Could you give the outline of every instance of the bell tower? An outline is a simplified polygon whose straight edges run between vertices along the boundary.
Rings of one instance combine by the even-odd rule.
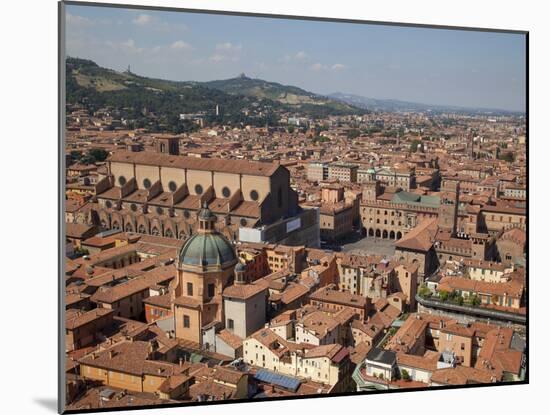
[[[380,194],[380,183],[378,180],[372,179],[367,180],[369,181],[364,182],[363,189],[363,201],[376,201],[377,196]]]
[[[444,180],[441,187],[440,198],[440,203],[438,219],[438,225],[440,229],[451,232],[451,236],[455,236],[456,232],[458,211],[459,191],[459,182],[452,180]]]

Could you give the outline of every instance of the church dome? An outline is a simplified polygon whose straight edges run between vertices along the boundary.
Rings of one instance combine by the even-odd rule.
[[[179,262],[181,265],[208,266],[218,265],[223,268],[227,265],[233,265],[237,260],[235,252],[229,241],[222,235],[218,233],[198,233],[189,239],[184,245],[179,253]]]

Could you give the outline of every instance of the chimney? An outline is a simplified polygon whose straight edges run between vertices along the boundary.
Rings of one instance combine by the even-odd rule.
[[[115,356],[115,352],[113,350],[109,350],[109,359],[111,359]]]

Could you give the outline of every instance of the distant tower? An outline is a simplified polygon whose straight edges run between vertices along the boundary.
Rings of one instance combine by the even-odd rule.
[[[377,196],[380,194],[380,182],[374,179],[370,179],[363,183],[363,192],[362,190],[363,196],[363,201],[376,201]]]
[[[217,103],[215,111],[216,115],[217,118],[220,114],[220,111],[219,106]]]
[[[459,181],[445,180],[442,184],[441,188],[439,213],[438,218],[438,224],[440,229],[448,231],[454,236],[456,232],[458,210],[459,192]]]

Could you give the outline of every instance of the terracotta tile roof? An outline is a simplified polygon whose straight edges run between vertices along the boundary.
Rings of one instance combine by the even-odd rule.
[[[511,342],[513,335],[513,329],[504,327],[498,327],[488,332],[485,341],[479,353],[475,368],[488,370],[493,372],[500,377],[504,371],[518,375],[521,369],[522,353],[521,351],[510,349]]]
[[[242,345],[242,339],[233,333],[228,330],[224,329],[217,334],[217,335],[221,340],[234,349],[238,349],[243,346]]]
[[[443,277],[439,283],[438,290],[451,292],[455,290],[473,292],[491,295],[506,295],[518,298],[522,296],[524,289],[524,284],[518,280],[512,280],[505,282],[491,282],[471,280],[467,278],[457,277]]]
[[[102,308],[97,308],[83,313],[77,312],[74,314],[68,314],[66,318],[65,328],[69,330],[73,330],[77,328],[81,327],[94,321],[105,318],[105,317],[113,314],[115,312],[113,310]]]
[[[81,238],[89,236],[93,231],[94,233],[95,226],[91,225],[75,223],[65,223],[65,236],[71,238]]]
[[[147,290],[151,286],[163,282],[167,282],[173,279],[176,275],[176,268],[171,266],[162,267],[156,268],[135,278],[111,287],[101,287],[92,297],[92,301],[99,303],[113,303],[136,293]]]
[[[316,300],[314,301],[333,303],[352,307],[357,308],[364,308],[367,306],[368,302],[367,298],[362,296],[343,291],[339,291],[330,286],[326,286],[319,289],[310,295],[310,300]]]
[[[428,326],[428,322],[422,318],[424,315],[417,314],[415,315],[410,315],[403,325],[397,331],[388,344],[387,349],[408,353],[424,334]]]
[[[338,344],[330,344],[326,345],[322,345],[305,351],[305,358],[313,358],[326,357],[333,361],[337,363],[341,361],[344,357],[349,355],[348,349]]]
[[[360,343],[350,350],[350,359],[355,365],[362,363],[365,359],[367,355],[371,348],[366,342],[362,342]]]
[[[275,163],[259,162],[244,160],[203,158],[176,156],[150,152],[140,152],[116,151],[107,159],[112,162],[131,163],[155,166],[169,167],[185,169],[222,172],[238,174],[262,176],[272,176],[281,165]]]
[[[201,303],[200,301],[188,296],[180,296],[174,300],[174,304],[186,307],[193,308],[200,308],[202,304]]]
[[[491,373],[486,371],[460,365],[453,368],[438,369],[433,372],[431,378],[431,382],[444,385],[462,385],[474,383],[491,383],[496,381]]]
[[[171,299],[170,294],[166,294],[162,295],[159,295],[151,296],[147,298],[143,299],[143,303],[151,305],[158,307],[169,309],[171,304]]]
[[[184,365],[180,365],[162,361],[158,361],[148,360],[153,346],[153,342],[136,340],[134,341],[121,341],[102,351],[96,352],[79,359],[79,363],[87,365],[121,372],[140,376],[145,374],[149,374],[166,378],[173,375],[180,374],[188,368]]]
[[[254,296],[265,290],[266,288],[262,286],[255,284],[234,284],[227,287],[223,290],[223,298],[233,298],[245,300]]]
[[[397,361],[398,365],[403,366],[429,371],[431,372],[437,370],[437,363],[439,356],[438,352],[433,355],[424,356],[420,356],[402,353],[403,352],[397,352]]]
[[[414,250],[427,251],[432,247],[435,236],[437,232],[437,219],[429,219],[422,222],[395,243],[396,248],[401,248]]]

